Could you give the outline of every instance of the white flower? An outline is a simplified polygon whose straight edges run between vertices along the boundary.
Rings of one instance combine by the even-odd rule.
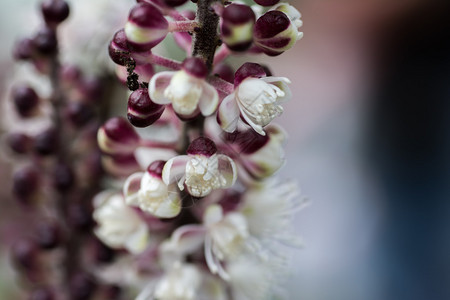
[[[228,132],[235,132],[240,115],[257,133],[265,135],[263,127],[267,125],[276,117],[280,115],[283,111],[282,103],[290,99],[291,93],[287,85],[291,81],[284,77],[269,77],[260,78],[248,77],[241,82],[235,89],[233,93],[224,98],[218,109],[218,119],[222,129]]]
[[[212,141],[204,137],[200,137],[192,142],[187,151],[188,155],[183,155],[172,158],[166,163],[162,172],[162,178],[165,184],[169,185],[174,182],[178,182],[179,189],[184,191],[184,185],[186,185],[188,193],[195,197],[202,197],[206,196],[214,190],[221,188],[227,188],[233,185],[237,177],[236,166],[232,159],[225,155],[221,154],[216,154],[217,149]]]
[[[200,272],[197,267],[191,264],[184,264],[176,263],[171,270],[169,270],[156,286],[154,295],[156,299],[161,300],[195,300],[202,281],[202,277]]]
[[[222,207],[218,205],[212,205],[207,208],[204,217],[204,225],[207,232],[205,238],[205,256],[208,267],[213,274],[217,274],[227,281],[230,278],[228,274],[222,267],[221,262],[227,259],[231,259],[237,257],[245,248],[247,239],[249,238],[248,226],[245,218],[240,212],[232,212],[225,215],[224,216]]]
[[[148,229],[146,224],[133,209],[127,206],[123,198],[120,194],[116,194],[106,191],[97,195],[94,200],[94,209],[93,217],[99,226],[94,231],[99,239],[112,248],[124,248],[134,254],[140,253],[147,247],[149,235]]]
[[[203,62],[198,58],[191,57],[186,59],[183,65],[183,69],[179,71],[167,71],[158,73],[150,79],[149,88],[149,94],[151,99],[158,104],[167,104],[171,103],[175,112],[180,115],[187,118],[195,116],[200,112],[203,116],[208,116],[214,113],[217,107],[219,99],[217,90],[211,85],[205,81],[207,70]],[[199,73],[198,69],[201,69]]]
[[[167,185],[164,183],[161,177],[161,171],[166,161],[156,161],[151,164],[145,173],[140,172],[134,174],[127,178],[123,188],[126,203],[129,205],[137,206],[142,210],[160,218],[172,218],[179,214],[181,210],[181,201],[175,184]]]

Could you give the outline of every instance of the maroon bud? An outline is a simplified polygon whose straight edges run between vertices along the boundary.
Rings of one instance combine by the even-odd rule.
[[[114,260],[115,256],[115,251],[101,242],[101,241],[97,239],[95,240],[94,249],[94,257],[97,263],[110,263]]]
[[[15,264],[20,268],[28,271],[33,270],[37,267],[37,260],[38,250],[36,244],[32,240],[26,239],[22,239],[13,244],[11,251],[12,259]]]
[[[99,129],[97,138],[100,149],[105,153],[112,154],[128,154],[133,153],[135,149],[139,146],[140,140],[139,136],[133,127],[124,118],[120,117],[115,117],[110,119]]]
[[[251,46],[253,37],[253,28],[256,18],[254,12],[249,6],[241,4],[231,4],[224,9],[222,16],[221,32],[223,41],[228,47],[230,49],[234,51],[245,51]]]
[[[141,170],[141,168],[135,157],[133,153],[129,154],[121,155],[104,155],[102,158],[103,168],[110,174],[117,177],[126,177],[132,174]]]
[[[20,154],[24,154],[28,152],[31,148],[32,143],[32,139],[27,135],[22,133],[12,133],[8,135],[7,140],[9,146],[15,153]]]
[[[160,177],[161,179],[163,169],[165,164],[166,164],[166,161],[160,160],[158,160],[153,162],[148,166],[147,170],[150,174],[156,177]]]
[[[198,78],[206,78],[207,74],[208,74],[208,70],[204,61],[201,59],[197,57],[188,57],[183,61],[182,68],[185,71],[189,74]]]
[[[170,7],[177,7],[182,5],[186,3],[188,1],[186,0],[162,0],[163,3]]]
[[[28,117],[32,115],[36,108],[39,102],[39,98],[37,94],[34,89],[26,85],[22,85],[24,86],[19,86],[15,87],[12,91],[12,96],[15,107],[18,113],[23,117]]]
[[[75,177],[73,170],[66,164],[60,163],[59,163],[54,167],[53,174],[53,184],[56,190],[60,192],[66,192],[74,185]]]
[[[13,176],[13,191],[14,195],[20,199],[25,201],[34,194],[37,190],[39,186],[39,182],[38,173],[37,169],[32,166],[25,166],[15,172]]]
[[[91,77],[89,78],[84,78],[80,83],[78,88],[85,98],[94,102],[96,102],[100,101],[103,95],[104,89],[103,81],[99,78],[95,77]]]
[[[168,26],[169,24],[159,9],[148,3],[140,3],[131,9],[128,19],[124,29],[129,45],[134,49],[138,51],[145,51],[149,50],[158,44],[164,39],[168,32]]]
[[[24,39],[18,41],[15,45],[13,51],[13,57],[17,60],[27,60],[33,58],[35,50],[35,45],[33,40],[28,38],[24,38]]]
[[[96,283],[93,278],[89,275],[85,273],[79,273],[74,276],[73,277],[70,282],[70,292],[71,298],[69,299],[76,300],[84,300],[88,299],[92,296],[95,291],[96,287]]]
[[[59,146],[59,144],[57,132],[55,128],[49,128],[35,136],[34,143],[34,149],[37,154],[44,156],[46,156],[54,154],[57,150]]]
[[[46,250],[50,250],[55,248],[59,246],[61,242],[61,233],[60,226],[54,221],[48,221],[46,222],[42,222],[37,225],[36,232],[36,242],[40,248]]]
[[[56,34],[55,30],[47,27],[40,29],[33,39],[35,45],[38,52],[43,55],[48,55],[53,54],[57,51],[58,43]]]
[[[66,1],[60,0],[45,0],[41,5],[41,9],[44,19],[46,23],[53,26],[57,25],[63,21],[69,16],[70,10],[68,5]]]
[[[217,152],[217,148],[214,142],[208,138],[202,137],[200,137],[192,141],[187,150],[187,154],[192,155],[201,155],[209,157],[213,155]]]
[[[256,21],[254,29],[254,41],[256,46],[263,50],[267,55],[274,56],[278,55],[291,48],[301,36],[298,31],[298,29],[292,23],[290,19],[284,12],[276,10],[269,11],[263,15]]]
[[[42,287],[37,289],[36,289],[30,293],[30,297],[27,299],[32,300],[55,300],[55,297],[53,292],[50,288]]]
[[[62,65],[61,68],[60,74],[61,78],[66,84],[73,85],[77,84],[82,77],[82,72],[78,67],[70,65]]]
[[[124,66],[126,65],[130,58],[130,51],[124,29],[121,29],[115,33],[114,36],[109,45],[108,50],[110,58],[117,64]]]
[[[232,83],[234,82],[234,70],[229,65],[224,63],[217,64],[214,68],[212,73],[229,82]]]
[[[92,106],[88,104],[80,102],[69,102],[65,110],[66,114],[67,117],[70,121],[75,127],[80,128],[87,124],[90,120],[92,120],[95,114]]]
[[[235,75],[234,84],[236,88],[243,80],[244,80],[249,77],[261,78],[266,76],[266,74],[263,67],[258,64],[254,63],[245,63],[236,71]]]
[[[281,0],[254,0],[254,2],[262,6],[272,6],[278,3]]]
[[[69,223],[77,230],[82,232],[89,231],[93,225],[92,214],[92,212],[90,208],[85,205],[81,203],[73,203],[69,206],[68,213]]]
[[[161,116],[164,111],[165,107],[164,105],[157,104],[152,101],[149,96],[148,89],[146,88],[141,88],[130,94],[128,101],[128,105],[127,116],[130,123],[137,127],[145,127],[149,126],[158,120]]]

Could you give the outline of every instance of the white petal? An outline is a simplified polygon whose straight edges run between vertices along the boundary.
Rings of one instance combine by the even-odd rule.
[[[173,76],[176,72],[174,71],[164,71],[156,74],[152,77],[149,83],[149,95],[152,101],[158,104],[167,104],[171,102],[171,101],[164,96],[164,92],[170,83],[171,80]]]
[[[179,196],[178,191],[169,191],[168,193],[168,197],[163,201],[153,213],[156,217],[163,218],[172,218],[176,216],[180,213],[182,206],[181,199]]]
[[[263,136],[267,135],[266,134],[265,131],[264,131],[262,126],[255,123],[248,117],[245,110],[244,110],[239,106],[240,111],[242,116],[249,125],[259,134]]]
[[[203,218],[203,222],[207,227],[216,223],[223,219],[223,210],[221,206],[217,204],[213,204],[208,207],[205,212]]]
[[[268,83],[275,85],[285,93],[285,95],[281,97],[278,97],[277,102],[278,103],[286,102],[292,98],[292,93],[290,89],[287,84],[290,84],[291,82],[288,78],[284,77],[276,77],[268,76],[270,77],[265,77],[260,79]]]
[[[224,131],[231,133],[235,131],[237,127],[238,121],[240,117],[240,113],[239,108],[233,93],[225,97],[221,103],[218,110],[218,120],[221,127]]]
[[[131,235],[129,236],[124,245],[125,248],[133,254],[137,254],[142,253],[145,249],[148,243],[148,229],[147,227],[144,223],[139,229]]]
[[[233,160],[229,157],[225,155],[219,154],[218,155],[219,170],[221,177],[223,180],[221,183],[221,188],[228,188],[232,186],[235,182],[237,178],[237,169],[235,164]]]
[[[202,86],[203,88],[201,96],[200,95],[199,106],[200,110],[203,116],[208,116],[212,114],[216,111],[218,104],[219,98],[217,90],[211,85],[205,81]]]
[[[125,199],[125,201],[128,205],[137,206],[139,205],[138,201],[139,195],[138,197],[138,192],[140,188],[141,184],[141,180],[144,174],[143,172],[139,172],[133,174],[127,178],[124,184],[123,188],[123,192]]]
[[[168,185],[176,181],[178,181],[184,176],[186,169],[186,165],[190,159],[190,157],[186,155],[180,155],[182,156],[177,156],[169,160],[165,165],[163,169],[162,176],[164,183]]]
[[[195,251],[203,244],[205,236],[205,228],[200,225],[187,225],[180,227],[172,233],[171,241],[175,247],[176,246],[177,250],[185,254],[192,253]]]

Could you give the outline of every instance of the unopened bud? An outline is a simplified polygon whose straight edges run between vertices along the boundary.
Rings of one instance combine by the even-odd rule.
[[[115,117],[110,119],[99,129],[97,137],[99,146],[101,150],[105,153],[110,154],[129,154],[133,152],[138,146],[140,141],[140,137],[135,130],[124,118],[119,117]]]
[[[124,66],[126,65],[130,58],[130,49],[128,48],[128,44],[127,37],[126,37],[124,29],[121,29],[114,34],[114,36],[109,45],[108,50],[110,58],[117,64]]]
[[[156,7],[147,3],[140,3],[131,10],[126,24],[124,29],[129,45],[139,51],[145,51],[151,49],[162,41],[168,33],[168,22]]]
[[[278,3],[281,0],[254,0],[254,2],[262,6],[272,6]]]
[[[252,43],[253,37],[253,29],[255,22],[255,15],[253,11],[249,6],[240,4],[231,4],[224,9],[222,16],[222,25],[221,23],[222,38],[223,42],[228,46],[228,48],[234,51],[244,51],[248,49]]]
[[[41,9],[45,22],[50,25],[53,26],[57,25],[66,19],[69,15],[70,11],[69,6],[66,1],[62,0],[45,0],[41,5]]]
[[[39,182],[38,173],[37,169],[31,166],[26,166],[16,171],[13,176],[13,192],[16,197],[20,200],[26,202],[35,194],[39,186]]]
[[[149,126],[158,120],[161,116],[164,111],[165,107],[164,105],[157,104],[153,102],[150,98],[147,88],[140,88],[132,93],[129,97],[128,102],[128,107],[127,116],[130,123],[137,127],[145,127]]]
[[[47,27],[45,27],[38,31],[38,32],[34,38],[33,41],[38,52],[43,55],[48,55],[53,54],[57,51],[58,45],[57,37],[56,34],[55,30]]]
[[[52,155],[52,154],[56,153],[57,150],[59,146],[59,144],[57,132],[55,128],[52,127],[45,130],[37,135],[36,136],[34,140],[34,149],[37,154],[44,156]]]
[[[23,133],[10,133],[7,138],[7,142],[9,146],[15,153],[20,154],[24,154],[28,152],[31,148],[32,143],[32,139],[27,135]]]
[[[46,222],[42,222],[37,225],[36,232],[36,241],[40,248],[46,250],[50,250],[58,247],[61,241],[61,233],[60,226],[54,221],[48,221]]]
[[[27,117],[31,116],[35,112],[39,102],[39,97],[33,88],[26,85],[22,85],[24,86],[19,86],[15,87],[12,91],[12,98],[16,109],[19,114],[23,117]]]
[[[202,137],[200,137],[192,141],[187,150],[186,153],[190,155],[201,155],[209,157],[217,153],[217,148],[214,142],[208,138]]]

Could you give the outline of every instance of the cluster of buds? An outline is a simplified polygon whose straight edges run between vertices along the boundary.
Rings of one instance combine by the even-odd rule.
[[[104,103],[103,95],[107,83],[104,78],[85,75],[77,66],[62,64],[59,59],[60,24],[69,17],[69,5],[63,0],[44,0],[40,6],[44,24],[33,37],[20,40],[15,46],[13,53],[15,60],[33,65],[35,74],[29,76],[40,77],[49,90],[30,83],[13,82],[10,93],[8,117],[18,125],[9,129],[2,138],[5,153],[13,164],[12,192],[22,210],[22,217],[27,220],[14,226],[27,228],[11,240],[11,258],[29,295],[27,299],[120,299],[120,287],[108,284],[98,279],[92,266],[101,267],[115,259],[115,251],[102,242],[93,234],[92,199],[99,191],[103,170],[101,166],[101,154],[97,144],[96,133],[103,121],[101,108]]]
[[[285,257],[279,253],[279,244],[299,245],[299,241],[289,230],[291,216],[307,202],[298,195],[296,183],[283,182],[273,177],[285,163],[283,145],[287,134],[272,121],[282,114],[284,105],[291,97],[289,78],[274,76],[266,66],[250,62],[244,63],[236,71],[223,61],[234,54],[261,54],[276,56],[289,49],[302,37],[300,13],[289,4],[278,0],[258,0],[254,6],[213,0],[197,0],[197,11],[178,11],[186,0],[139,0],[130,10],[128,20],[113,36],[108,49],[112,61],[116,63],[118,77],[130,89],[126,117],[114,117],[106,121],[97,133],[103,166],[114,179],[108,188],[95,197],[93,217],[97,225],[94,231],[98,238],[111,248],[122,250],[120,261],[101,274],[110,284],[138,292],[135,299],[183,300],[200,299],[264,299],[272,294],[285,265]],[[182,62],[155,54],[155,46],[163,43],[169,33],[186,56]]]

